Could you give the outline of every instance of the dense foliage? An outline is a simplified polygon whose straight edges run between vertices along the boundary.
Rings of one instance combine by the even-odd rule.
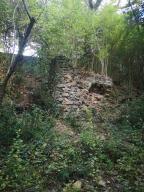
[[[7,87],[6,93],[4,101],[0,105],[0,191],[7,192],[28,192],[32,191],[39,192],[92,192],[97,191],[142,192],[144,189],[143,176],[144,142],[144,97],[142,93],[144,88],[144,33],[143,18],[144,6],[142,0],[127,1],[127,4],[122,8],[114,3],[102,4],[102,0],[93,1],[89,0],[38,0],[29,0],[25,1],[17,0],[0,0],[0,49],[3,45],[7,50],[14,44],[20,46],[19,39],[24,36],[29,22],[29,12],[31,17],[35,18],[36,22],[31,34],[28,44],[32,43],[37,44],[37,57],[25,58],[29,61],[20,62]],[[92,71],[99,73],[104,77],[110,76],[115,84],[113,89],[103,96],[105,101],[101,102],[98,109],[87,107],[83,109],[83,113],[80,117],[75,113],[70,113],[66,116],[62,116],[61,110],[54,101],[53,92],[55,88],[53,82],[57,81],[55,71],[56,65],[60,66],[65,65],[75,67],[79,67],[79,70]],[[0,53],[0,90],[1,92],[3,80],[7,73],[7,68],[12,62],[11,55]],[[64,127],[64,131],[59,130],[59,121]],[[27,14],[24,2],[26,2]],[[118,97],[124,97],[120,101]]]
[[[7,117],[7,129],[3,132],[4,129],[1,129],[1,144],[4,148],[1,149],[1,159],[2,157],[0,172],[0,190],[5,191],[27,191],[31,190],[38,191],[44,191],[48,188],[50,191],[53,187],[55,190],[66,191],[81,191],[81,188],[74,184],[74,181],[83,181],[83,191],[103,191],[107,187],[113,191],[119,190],[122,191],[142,191],[143,187],[142,176],[143,178],[143,160],[144,156],[143,149],[143,144],[141,136],[141,131],[143,131],[143,115],[139,113],[139,116],[137,115],[138,111],[143,111],[143,97],[141,100],[130,103],[129,107],[123,106],[126,111],[128,112],[119,119],[119,123],[115,127],[115,121],[111,124],[106,122],[102,125],[104,130],[111,135],[104,140],[100,138],[96,127],[92,124],[93,118],[91,111],[87,110],[87,126],[83,126],[82,124],[77,125],[77,130],[79,130],[79,137],[71,138],[66,132],[64,135],[60,135],[54,131],[54,119],[50,118],[47,118],[47,114],[39,108],[35,107],[28,113],[20,115],[16,115],[11,107],[9,107],[12,111],[9,117],[8,108],[6,107],[1,110],[1,128],[4,128],[5,124],[2,124]],[[66,121],[71,124],[72,128],[76,129],[76,119],[70,119]],[[131,112],[131,106],[137,106],[135,112]],[[108,117],[103,116],[104,119]],[[141,120],[141,127],[139,123]],[[113,181],[114,185],[110,182]]]
[[[43,1],[39,2],[32,0],[29,3],[29,9],[32,15],[38,20],[37,25],[33,31],[32,39],[41,45],[41,52],[44,52],[45,57],[52,58],[58,55],[62,55],[67,57],[72,61],[73,65],[80,65],[86,68],[103,74],[112,76],[117,82],[128,81],[130,85],[134,85],[143,89],[143,44],[144,35],[143,22],[143,1],[135,1],[127,5],[127,7],[120,10],[120,8],[111,4],[104,6],[97,10],[90,9],[90,7],[83,1],[67,0],[59,1]],[[25,30],[25,26],[28,20],[27,16],[24,12],[24,8],[19,1],[15,1],[13,5],[8,1],[7,3],[3,0],[0,5],[2,11],[1,24],[1,29],[5,29],[7,36],[11,35],[11,29],[13,32],[13,18],[18,25],[20,30],[22,35]],[[12,11],[16,8],[18,2],[20,3],[20,8],[16,11],[15,16]]]

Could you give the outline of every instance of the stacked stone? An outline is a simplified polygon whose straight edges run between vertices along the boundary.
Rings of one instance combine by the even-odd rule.
[[[96,92],[91,92],[89,91],[91,87],[94,83],[105,84],[109,86],[107,87],[112,87],[112,82],[110,78],[107,78],[94,73],[87,73],[85,74],[80,70],[78,68],[74,69],[71,67],[63,67],[59,72],[57,80],[57,85],[55,91],[55,99],[58,104],[58,105],[65,114],[67,114],[71,112],[78,112],[85,107],[87,107],[96,108],[98,103],[104,98],[104,95]]]

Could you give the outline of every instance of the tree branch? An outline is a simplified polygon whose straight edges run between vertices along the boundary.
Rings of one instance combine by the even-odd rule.
[[[88,2],[90,9],[95,10],[97,10],[102,2],[104,0],[97,0],[94,4],[93,0],[88,0]]]
[[[25,0],[22,0],[25,10],[30,20],[33,18],[31,17],[28,9],[29,8],[27,8]]]
[[[24,0],[21,1],[25,4],[24,5],[25,9],[30,20],[29,25],[28,23],[27,28],[25,32],[23,37],[19,43],[19,48],[18,53],[12,61],[8,70],[5,78],[2,85],[0,85],[0,104],[1,106],[4,97],[7,85],[9,80],[13,74],[16,70],[16,68],[19,63],[22,59],[23,53],[26,46],[27,42],[32,30],[35,23],[36,22],[34,17],[31,17],[29,13]]]
[[[97,10],[102,2],[104,0],[97,0],[95,4],[94,5],[94,9]]]
[[[93,1],[91,0],[88,1],[90,9],[93,9],[94,7],[93,5]]]

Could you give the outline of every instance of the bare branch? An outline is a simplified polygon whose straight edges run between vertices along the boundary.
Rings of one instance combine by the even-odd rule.
[[[93,5],[93,1],[91,0],[88,1],[90,9],[93,9],[94,7]]]
[[[29,12],[27,7],[26,4],[25,0],[22,0],[25,10],[30,20],[32,19]]]
[[[0,84],[0,104],[1,106],[4,97],[7,85],[9,80],[13,74],[16,70],[17,65],[21,63],[20,62],[22,59],[23,53],[26,46],[27,42],[32,30],[34,25],[36,21],[34,17],[31,17],[29,13],[24,0],[22,0],[23,3],[28,16],[30,20],[29,25],[28,23],[27,28],[25,32],[23,37],[22,38],[19,43],[19,49],[17,54],[13,59],[11,62],[11,63],[7,72],[6,77],[5,77],[3,82],[1,86]],[[15,10],[14,13],[13,15],[15,15]]]
[[[94,9],[97,10],[101,4],[103,0],[97,0],[95,4],[94,5]]]
[[[119,8],[121,1],[121,0],[118,0],[117,5]]]
[[[95,4],[93,1],[93,0],[88,0],[88,2],[90,9],[95,10],[97,10],[101,4],[103,0],[96,0]]]
[[[16,32],[15,19],[15,14],[17,9],[19,5],[19,1],[15,7],[13,14],[13,20],[14,32],[13,42],[14,44],[12,57],[11,62],[11,65],[14,59],[15,48],[16,38]]]

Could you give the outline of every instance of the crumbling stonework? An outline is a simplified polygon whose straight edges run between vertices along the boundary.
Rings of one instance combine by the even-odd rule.
[[[78,68],[74,68],[70,66],[64,66],[60,68],[59,67],[57,74],[57,82],[54,94],[54,97],[55,101],[60,108],[62,113],[67,114],[71,112],[77,113],[86,107],[95,108],[96,108],[98,103],[103,100],[105,94],[107,94],[110,90],[112,86],[112,81],[110,78],[96,74],[92,72],[85,72]]]

